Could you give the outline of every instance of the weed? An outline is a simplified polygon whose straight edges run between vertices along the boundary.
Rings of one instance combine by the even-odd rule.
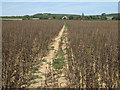
[[[68,50],[67,46],[65,49],[64,47],[64,50]]]
[[[66,54],[62,51],[60,51],[56,53],[58,54],[56,55],[60,56],[64,56]]]
[[[46,62],[48,60],[42,59],[41,60],[42,62]]]
[[[51,62],[47,62],[47,64],[51,65]]]
[[[34,73],[39,70],[38,67],[33,67],[32,70],[33,74]]]
[[[54,50],[54,46],[52,46],[47,49],[49,50]]]
[[[34,75],[33,77],[37,78],[42,79],[42,77],[38,75]]]
[[[65,59],[63,58],[58,58],[53,60],[53,65],[55,69],[62,69],[65,63]]]
[[[31,84],[35,84],[39,82],[38,81],[35,81],[31,82]]]
[[[61,41],[65,40],[67,38],[65,37],[61,37]]]

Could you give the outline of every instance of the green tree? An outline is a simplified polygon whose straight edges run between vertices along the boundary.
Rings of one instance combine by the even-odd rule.
[[[72,20],[73,18],[72,14],[70,17],[69,15],[69,19]]]
[[[32,18],[28,15],[24,15],[26,16],[23,16],[23,20],[30,20]]]
[[[106,13],[102,13],[101,15],[101,19],[104,20],[108,19],[106,17]]]
[[[55,16],[53,16],[53,19],[55,19]]]
[[[84,20],[84,13],[82,13],[82,20]]]

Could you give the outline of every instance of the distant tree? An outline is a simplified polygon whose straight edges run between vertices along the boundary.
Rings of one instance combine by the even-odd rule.
[[[58,16],[57,19],[60,19],[58,20],[62,19],[62,16]]]
[[[69,19],[72,20],[73,18],[72,14],[70,17],[69,15]]]
[[[25,15],[24,17],[23,15],[23,20],[30,20],[31,17],[29,15]]]
[[[103,16],[104,16],[107,14],[105,13],[100,14]]]
[[[106,17],[106,13],[102,13],[101,15],[101,19],[104,20],[108,19]]]
[[[39,20],[43,18],[39,17]]]
[[[82,20],[84,20],[84,13],[82,13]]]
[[[53,19],[55,19],[55,16],[53,16]]]
[[[84,16],[84,20],[90,20],[90,17],[88,16]]]
[[[84,13],[82,13],[82,16],[84,16]]]
[[[73,20],[77,20],[77,17],[75,16],[73,16]]]

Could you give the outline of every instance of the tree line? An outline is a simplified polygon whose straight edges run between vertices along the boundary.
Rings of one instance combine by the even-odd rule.
[[[112,17],[111,20],[120,20],[120,15],[118,14],[113,14],[115,15],[103,13],[100,15],[88,15],[90,16],[84,15],[84,13],[81,14],[83,15],[79,15],[65,14],[57,14],[43,13],[45,14],[37,13],[39,14],[31,15],[17,16],[5,16],[1,18],[22,18],[24,20],[30,20],[34,18],[43,19],[43,20],[46,19],[55,19],[59,20],[62,19],[63,16],[67,16],[69,19],[70,20],[109,20],[106,18],[111,16]]]

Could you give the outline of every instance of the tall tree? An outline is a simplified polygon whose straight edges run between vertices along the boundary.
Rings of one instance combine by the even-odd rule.
[[[82,13],[82,20],[84,20],[84,13]]]
[[[106,17],[106,13],[102,13],[101,15],[101,19],[104,20],[108,19]]]

